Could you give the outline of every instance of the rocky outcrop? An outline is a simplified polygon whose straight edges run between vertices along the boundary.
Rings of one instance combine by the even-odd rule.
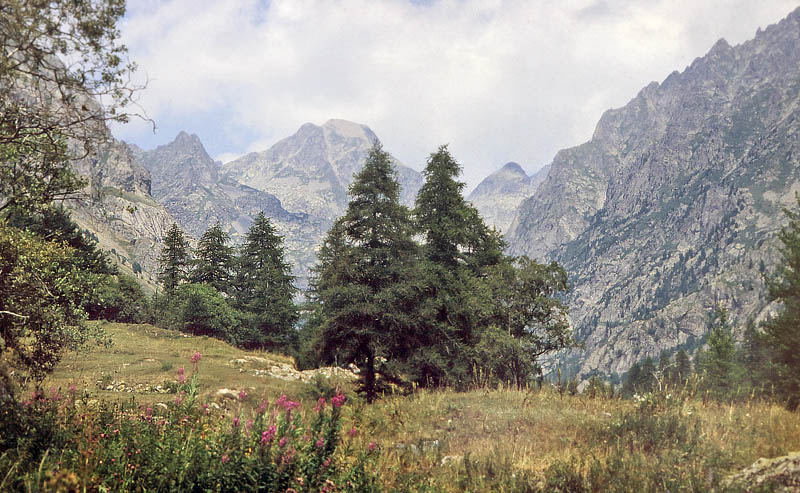
[[[739,473],[726,478],[725,486],[743,491],[756,491],[795,492],[800,490],[800,452],[794,452],[787,455],[771,459],[761,458],[749,467]]]
[[[89,185],[76,197],[64,202],[72,211],[72,217],[82,228],[92,233],[96,237],[99,247],[107,252],[123,271],[134,276],[146,286],[155,287],[162,239],[175,220],[150,194],[151,184],[150,173],[136,162],[133,149],[121,142],[110,139],[107,143],[99,147],[96,153],[74,162],[73,167],[77,173],[85,178]]]
[[[558,153],[546,178],[534,195],[522,202],[508,234],[512,253],[559,261],[569,270],[574,288],[569,300],[572,319],[585,348],[566,357],[583,376],[593,373],[623,374],[634,361],[682,346],[695,347],[707,329],[707,314],[715,304],[726,304],[740,327],[747,319],[763,317],[766,304],[761,274],[772,267],[777,257],[774,235],[785,221],[780,209],[793,203],[795,192],[800,191],[800,8],[779,23],[757,33],[756,38],[734,48],[722,39],[681,73],[674,72],[661,83],[651,83],[624,107],[605,112],[590,142]]]
[[[519,164],[510,162],[483,180],[469,195],[468,199],[480,212],[487,225],[495,227],[502,232],[508,231],[518,207],[522,201],[532,196],[538,187],[544,180],[549,170],[549,165],[542,168],[532,176],[528,176]]]
[[[332,221],[344,213],[348,201],[347,190],[353,179],[353,175],[361,169],[370,148],[377,137],[367,126],[343,120],[333,119],[320,126],[306,123],[293,135],[280,141],[265,151],[248,154],[223,166],[223,172],[237,181],[275,195],[286,209],[296,212],[301,212]],[[401,203],[412,205],[423,180],[420,173],[394,161],[401,187]]]

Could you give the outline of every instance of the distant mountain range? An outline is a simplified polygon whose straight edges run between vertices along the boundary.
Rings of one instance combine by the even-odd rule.
[[[800,182],[800,15],[799,8],[781,22],[757,33],[755,38],[734,48],[722,39],[687,68],[645,88],[624,107],[605,112],[589,142],[558,152],[551,164],[529,177],[517,163],[508,163],[485,179],[468,197],[489,223],[505,233],[511,254],[561,262],[570,274],[573,290],[568,299],[572,321],[585,349],[568,352],[552,362],[586,377],[592,374],[621,375],[638,359],[702,344],[710,311],[717,304],[726,304],[738,328],[747,320],[764,318],[769,309],[761,276],[778,261],[775,234],[785,222],[781,208],[793,204]],[[79,224],[97,234],[101,245],[130,267],[135,262],[144,269],[139,278],[152,283],[161,237],[174,219],[195,238],[218,221],[240,242],[255,214],[263,209],[286,239],[287,253],[302,286],[306,285],[317,249],[331,223],[347,209],[347,190],[376,136],[367,126],[343,120],[330,120],[322,125],[308,124],[271,147],[224,164],[211,160],[197,136],[181,132],[172,143],[147,151],[112,141],[96,159],[80,161],[75,168],[92,182],[84,198],[72,204]],[[396,161],[404,204],[411,206],[423,180],[420,173]]]
[[[755,38],[735,47],[720,39],[705,57],[696,59],[685,71],[672,73],[660,84],[652,82],[623,108],[606,111],[589,142],[557,153],[547,176],[534,195],[521,203],[508,234],[511,253],[560,261],[570,274],[574,289],[568,300],[572,319],[586,349],[569,355],[570,366],[585,376],[593,373],[622,374],[637,360],[682,346],[697,347],[707,330],[708,314],[717,303],[727,305],[739,329],[749,319],[762,319],[766,305],[762,273],[777,261],[775,234],[786,221],[780,209],[793,205],[800,186],[800,7],[779,23],[757,33]]]

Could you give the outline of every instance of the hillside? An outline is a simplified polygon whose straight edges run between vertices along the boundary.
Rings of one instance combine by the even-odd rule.
[[[341,424],[342,444],[335,457],[346,464],[370,450],[368,465],[382,489],[401,491],[581,491],[632,491],[690,489],[719,490],[726,478],[761,457],[776,457],[800,448],[800,415],[755,400],[744,404],[722,405],[691,396],[691,389],[673,389],[672,396],[654,395],[640,403],[593,394],[573,395],[549,386],[521,390],[481,387],[469,392],[419,390],[410,395],[388,395],[371,406],[358,399],[345,379],[328,379],[307,383],[288,377],[268,376],[277,365],[286,368],[292,362],[283,356],[241,351],[213,339],[193,337],[144,325],[104,324],[116,344],[111,350],[100,348],[66,358],[44,385],[53,392],[76,385],[80,413],[99,412],[100,400],[145,404],[157,417],[169,418],[179,373],[182,366],[188,379],[194,372],[190,358],[199,351],[197,371],[200,398],[196,408],[206,404],[203,435],[236,436],[235,418],[243,423],[264,398],[270,407],[282,393],[302,403],[297,411],[303,419],[316,415],[311,409],[320,394],[335,386],[347,393]],[[200,437],[188,430],[183,443],[160,443],[159,447],[189,448]],[[172,460],[188,460],[181,451]],[[245,390],[246,401],[238,396]]]
[[[772,269],[777,255],[774,233],[785,223],[781,208],[793,204],[800,182],[800,8],[779,23],[757,33],[755,38],[733,48],[724,39],[682,72],[674,72],[661,83],[651,83],[624,107],[607,111],[600,120],[590,142],[557,153],[547,178],[532,197],[522,202],[508,236],[512,253],[560,261],[570,273],[574,289],[569,301],[572,319],[586,350],[569,355],[571,363],[582,374],[622,374],[637,360],[682,346],[695,347],[707,329],[707,315],[715,304],[727,304],[738,327],[766,315],[762,273]]]

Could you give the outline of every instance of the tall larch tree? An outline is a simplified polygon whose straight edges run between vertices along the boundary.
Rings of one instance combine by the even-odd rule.
[[[346,213],[332,227],[321,250],[319,263],[315,270],[312,296],[320,312],[320,349],[325,360],[341,364],[354,363],[361,369],[361,389],[368,401],[374,400],[378,393],[377,374],[392,378],[392,365],[405,359],[411,346],[415,344],[415,307],[419,290],[415,284],[418,247],[413,240],[413,229],[408,209],[399,203],[400,188],[389,156],[376,141],[370,151],[363,168],[356,176],[349,190],[350,200]]]
[[[447,384],[464,385],[469,383],[472,364],[469,353],[480,337],[477,326],[481,317],[479,307],[483,302],[478,297],[483,269],[505,261],[502,253],[503,243],[500,234],[488,228],[475,208],[465,200],[462,194],[465,184],[457,179],[462,169],[450,154],[446,146],[442,146],[430,156],[423,174],[425,181],[417,196],[414,212],[414,217],[419,234],[424,238],[423,250],[426,291],[425,301],[421,309],[425,319],[427,339],[413,357],[414,376],[421,384],[438,385]]]
[[[246,236],[246,240],[235,262],[235,271],[233,285],[233,294],[236,307],[248,314],[251,333],[247,346],[275,347],[285,348],[294,339],[294,326],[300,316],[293,298],[297,292],[291,272],[291,266],[286,262],[283,239],[266,216],[261,211],[256,217]]]

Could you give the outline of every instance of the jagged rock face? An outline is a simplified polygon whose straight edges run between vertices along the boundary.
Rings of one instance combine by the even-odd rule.
[[[97,238],[99,247],[108,252],[112,259],[118,263],[123,270],[133,275],[145,286],[155,288],[158,268],[158,256],[163,238],[169,228],[175,221],[163,207],[150,196],[151,181],[150,173],[134,160],[135,150],[121,142],[111,139],[99,148],[95,154],[73,162],[73,169],[87,180],[88,185],[78,198],[64,202],[72,211],[72,217],[81,227],[93,233]]]
[[[361,169],[373,142],[377,137],[368,127],[343,120],[330,120],[321,126],[306,123],[293,135],[278,142],[266,151],[248,154],[223,166],[223,172],[240,183],[244,183],[277,196],[284,207],[290,211],[303,212],[332,221],[344,213],[348,202],[347,190],[353,179],[353,175]],[[401,203],[412,205],[423,180],[420,173],[395,161],[401,188]]]
[[[604,113],[590,142],[557,153],[548,176],[534,195],[521,204],[509,234],[511,252],[560,261],[571,274],[574,289],[569,300],[572,319],[586,350],[568,356],[581,373],[624,373],[634,361],[683,345],[691,346],[706,332],[707,314],[715,303],[725,303],[741,327],[747,318],[762,318],[766,303],[761,273],[777,260],[775,233],[785,222],[780,208],[794,203],[794,195],[800,186],[800,8],[778,24],[758,32],[755,39],[733,48],[721,39],[705,57],[697,59],[682,73],[675,72],[662,82],[649,84],[627,106]]]
[[[188,233],[198,239],[208,228],[218,222],[226,229],[236,243],[242,242],[254,218],[259,212],[263,212],[284,237],[288,261],[295,267],[294,272],[300,279],[300,284],[303,288],[307,283],[308,272],[315,258],[316,248],[330,225],[330,221],[304,213],[291,213],[283,208],[279,199],[272,194],[241,184],[230,177],[220,173],[220,165],[211,159],[197,136],[181,132],[172,142],[150,151],[138,151],[138,159],[151,171],[153,195],[177,219],[178,224]]]
[[[512,162],[508,162],[500,169],[487,177],[469,194],[468,199],[480,212],[487,225],[495,227],[504,234],[509,229],[517,209],[521,202],[532,195],[547,175],[550,165],[544,167],[532,176],[528,176],[519,164]]]

